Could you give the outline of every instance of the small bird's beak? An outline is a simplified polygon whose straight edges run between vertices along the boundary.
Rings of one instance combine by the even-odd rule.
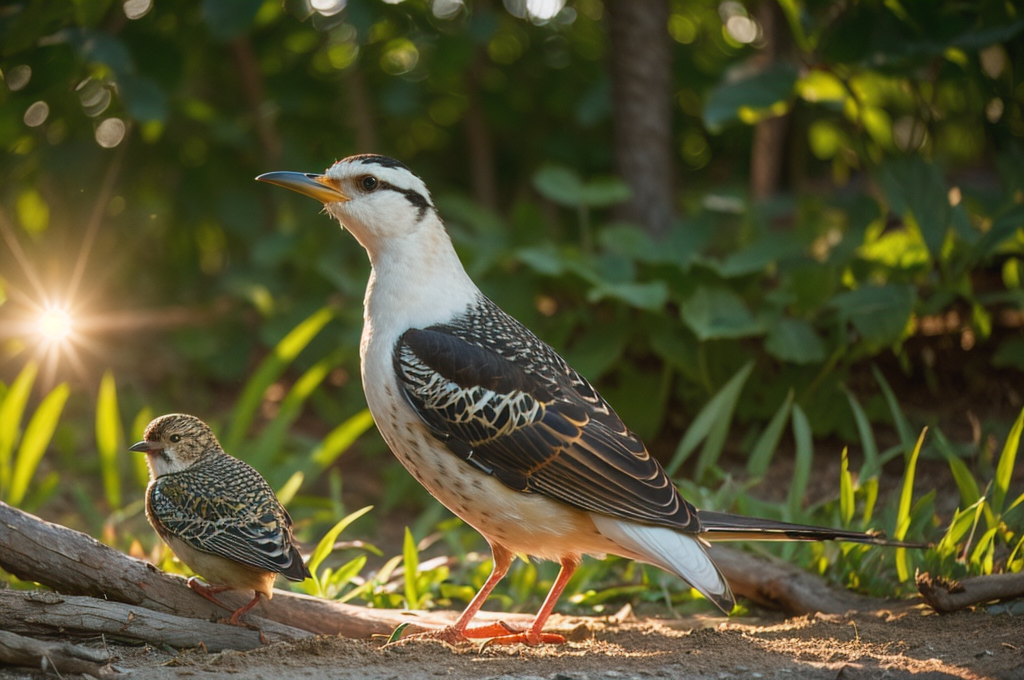
[[[129,447],[129,450],[135,452],[145,452],[147,453],[154,450],[159,450],[162,448],[158,443],[142,440]]]
[[[259,175],[256,180],[280,186],[297,192],[313,198],[325,204],[343,202],[350,200],[348,196],[344,194],[333,180],[324,175],[309,173],[278,171]]]

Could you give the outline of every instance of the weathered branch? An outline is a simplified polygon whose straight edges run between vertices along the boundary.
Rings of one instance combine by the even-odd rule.
[[[35,581],[62,593],[91,596],[185,617],[214,621],[225,616],[225,611],[192,591],[182,578],[162,572],[146,562],[132,558],[82,533],[45,521],[0,502],[0,567],[24,580]],[[395,610],[376,610],[329,601],[276,589],[272,601],[262,600],[247,619],[269,633],[276,631],[273,621],[313,633],[365,639],[375,634],[389,634],[399,623],[411,620],[424,627],[444,625],[445,617],[426,613],[406,613]],[[238,608],[251,597],[250,593],[228,592],[217,596],[229,607]]]
[[[768,608],[779,609],[790,615],[800,615],[817,612],[828,613],[842,613],[853,610],[866,611],[877,609],[877,603],[871,599],[848,591],[832,588],[821,578],[787,563],[760,557],[718,545],[710,547],[709,553],[730,583],[733,592]]]
[[[1024,597],[1024,572],[997,574],[968,578],[958,581],[931,576],[927,573],[917,574],[916,585],[924,601],[940,613],[951,613],[975,604],[991,601]]]
[[[261,646],[260,632],[243,627],[187,618],[145,608],[91,597],[62,595],[49,591],[20,591],[0,591],[0,619],[7,631],[34,636],[92,636],[103,634],[116,639],[139,641],[157,645],[168,645],[175,648],[190,648],[204,645],[208,651],[215,652],[227,649],[246,650]],[[310,632],[272,622],[263,632],[268,642],[293,641],[312,636]]]
[[[65,642],[48,642],[25,637],[6,630],[0,630],[0,664],[6,664],[36,668],[45,671],[53,670],[61,674],[76,673],[98,677],[116,674],[116,670],[109,666],[109,656],[105,652]]]

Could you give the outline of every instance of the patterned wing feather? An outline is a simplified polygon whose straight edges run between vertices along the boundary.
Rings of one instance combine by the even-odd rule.
[[[596,391],[551,349],[524,327],[484,298],[478,307],[452,323],[407,331],[395,346],[394,360],[395,372],[409,402],[431,430],[456,455],[515,490],[542,494],[578,508],[628,520],[697,532],[701,525],[692,506],[681,497],[658,462],[650,456],[641,440],[629,430]]]
[[[310,575],[292,538],[292,520],[267,483],[252,467],[240,460],[224,455],[198,464],[184,471],[161,476],[151,486],[148,499],[150,514],[159,524],[158,531],[175,536],[197,550],[217,555],[254,568],[282,574],[290,580],[301,581]]]

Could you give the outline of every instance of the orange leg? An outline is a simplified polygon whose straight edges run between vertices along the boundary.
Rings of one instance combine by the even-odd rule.
[[[498,635],[485,644],[513,644],[522,643],[533,646],[541,644],[565,644],[565,638],[561,635],[542,632],[543,627],[572,575],[581,562],[578,556],[562,558],[560,571],[533,623],[527,632]]]
[[[254,598],[248,603],[234,612],[228,620],[228,623],[238,626],[247,626],[240,621],[240,617],[248,612],[257,605],[260,600],[261,593],[257,591],[254,594]]]
[[[411,635],[404,639],[437,639],[451,644],[473,638],[492,638],[496,636],[506,636],[514,631],[502,622],[470,628],[469,624],[480,609],[494,588],[506,574],[510,567],[514,556],[508,549],[493,543],[491,547],[494,564],[490,576],[454,624],[438,630]]]
[[[198,594],[223,608],[228,609],[224,604],[213,596],[232,589],[228,586],[215,586],[206,584],[200,581],[197,577],[193,576],[188,579],[186,583],[188,587]]]

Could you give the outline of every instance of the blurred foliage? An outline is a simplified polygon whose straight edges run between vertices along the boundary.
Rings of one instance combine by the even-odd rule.
[[[670,0],[678,221],[663,243],[615,217],[614,207],[629,196],[628,184],[614,174],[606,12],[602,0],[573,0],[545,15],[533,1],[321,0],[196,0],[179,3],[16,0],[0,5],[0,225],[6,246],[0,252],[0,496],[35,509],[45,501],[86,528],[134,526],[116,540],[154,539],[139,519],[143,469],[122,454],[126,422],[136,438],[153,413],[184,410],[212,418],[229,451],[256,464],[289,503],[303,540],[314,542],[346,514],[337,459],[370,425],[358,379],[358,341],[368,264],[361,248],[301,197],[255,185],[251,178],[265,170],[317,170],[350,153],[376,151],[402,159],[430,185],[468,270],[488,295],[564,354],[651,444],[698,505],[792,519],[881,526],[919,538],[935,533],[935,498],[873,512],[884,465],[902,456],[912,481],[915,457],[948,460],[962,496],[941,559],[984,569],[1021,568],[1019,501],[1007,503],[1014,458],[991,450],[1007,423],[985,421],[971,444],[948,441],[941,406],[959,396],[997,392],[995,415],[1024,367],[1024,41],[1024,13],[1011,2],[779,0],[785,47],[769,60],[757,1]],[[395,606],[463,600],[488,574],[466,531],[430,532],[442,516],[428,504],[404,538],[402,553],[365,578],[366,546],[321,570],[310,592]],[[768,547],[828,572],[844,583],[879,593],[897,587],[895,558],[867,548],[825,545]],[[599,607],[612,588],[677,603],[691,596],[661,574],[612,561],[580,570],[569,586],[573,602]],[[815,440],[827,435],[857,444],[832,500],[805,507]],[[754,202],[748,189],[759,123],[781,116],[787,121],[776,195]],[[795,454],[789,497],[773,505],[741,493],[766,475],[778,449]],[[393,465],[383,470],[382,510],[419,509],[426,493]],[[38,337],[35,316],[56,304],[74,312],[73,352]],[[517,563],[501,596],[523,602],[554,575]],[[416,553],[440,541],[463,567],[441,575]],[[720,464],[726,451],[746,457],[748,480],[735,481]],[[891,425],[897,442],[881,451],[873,431]],[[369,437],[360,446],[366,458],[384,455],[383,442]],[[934,433],[919,447],[913,433],[924,424]],[[477,183],[493,173],[495,201]]]

